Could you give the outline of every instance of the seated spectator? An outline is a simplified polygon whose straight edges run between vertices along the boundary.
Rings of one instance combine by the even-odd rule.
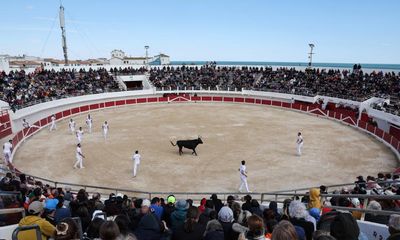
[[[214,209],[214,205],[212,200],[206,200],[204,212],[202,213],[201,214],[199,218],[199,223],[203,224],[207,224],[207,223],[211,218],[210,214],[213,212],[214,213],[216,213]]]
[[[116,240],[119,238],[120,234],[120,232],[117,224],[113,221],[104,221],[100,227],[100,232],[99,230],[101,240]]]
[[[256,216],[262,217],[263,215],[263,214],[260,208],[260,205],[256,199],[252,199],[251,202],[251,207],[250,212],[254,215],[258,215]]]
[[[19,225],[20,227],[34,225],[34,224],[38,225],[42,234],[42,239],[45,240],[51,237],[54,237],[55,233],[55,228],[52,224],[41,217],[44,211],[44,206],[42,202],[38,201],[34,201],[29,205],[27,215],[28,213],[28,215],[20,220]],[[34,230],[27,230],[29,231],[24,231],[19,233],[18,236],[18,240],[28,240],[35,239],[36,234]]]
[[[212,220],[210,220],[207,224],[206,229],[204,233],[204,240],[224,240],[224,230],[221,224],[218,220],[214,219]]]
[[[244,210],[251,211],[251,206],[252,208],[251,203],[252,197],[250,195],[246,195],[245,197],[244,195],[244,199],[245,203],[242,204],[242,209]]]
[[[171,227],[171,215],[175,210],[175,205],[176,199],[174,195],[169,195],[167,198],[167,204],[163,207],[164,209],[163,219],[166,223],[168,227]]]
[[[357,240],[360,234],[360,230],[356,221],[352,216],[351,214],[347,213],[339,213],[334,219],[330,227],[330,234],[337,239],[344,240]]]
[[[218,219],[224,230],[224,239],[226,240],[230,240],[237,239],[239,234],[235,232],[232,228],[233,222],[234,224],[234,219],[233,212],[229,207],[225,206],[221,208],[221,209],[218,213]]]
[[[247,219],[252,215],[251,212],[250,212],[246,210],[242,210],[239,203],[237,202],[233,202],[232,205],[231,209],[232,209],[234,217],[234,221],[238,223],[238,224],[245,225],[243,226],[247,225]]]
[[[70,218],[66,218],[59,222],[56,226],[56,231],[54,239],[57,240],[79,240],[80,238],[79,234],[79,230],[78,226],[74,220]]]
[[[390,234],[390,236],[386,239],[389,240],[399,240],[400,238],[400,215],[396,214],[392,214],[389,219],[388,228],[389,226],[388,230]]]
[[[205,225],[198,223],[199,215],[200,215],[199,211],[197,207],[191,206],[187,211],[185,222],[181,225],[174,231],[172,236],[172,240],[187,240],[185,239],[201,240],[203,239],[203,235],[205,231]]]
[[[264,221],[263,223],[263,219],[256,215],[253,215],[248,218],[248,231],[244,232],[246,233],[241,233],[238,239],[254,240],[258,239],[257,240],[267,239],[265,236]]]
[[[282,216],[278,213],[278,209],[277,202],[273,201],[272,200],[269,204],[269,205],[268,209],[273,211],[274,215],[276,220],[279,221],[281,217]]]
[[[202,198],[200,202],[200,206],[198,208],[201,214],[202,213],[205,211],[206,198]]]
[[[304,238],[300,238],[297,234],[295,228],[289,221],[283,220],[277,224],[274,229],[272,233],[272,237],[271,240],[296,240],[300,239],[304,240]]]
[[[321,209],[322,205],[321,207],[320,190],[321,189],[313,188],[311,189],[310,190],[310,194],[309,192],[310,198],[308,204],[308,209],[315,208]]]
[[[365,219],[363,220],[367,221],[384,224],[387,224],[388,220],[388,216],[375,214],[376,213],[366,213],[365,215]],[[382,210],[381,205],[376,201],[370,201],[370,202],[367,207],[368,210],[374,210],[378,211]]]
[[[61,196],[59,196],[58,199],[58,203],[56,207],[56,209],[54,215],[54,221],[57,225],[62,219],[66,218],[71,217],[71,214],[70,209],[65,207],[64,204],[64,198]]]
[[[289,211],[290,221],[292,224],[303,228],[305,232],[307,240],[312,240],[312,235],[314,231],[315,226],[313,222],[307,221],[306,219],[309,215],[304,204],[299,201],[292,201],[289,206]]]
[[[137,228],[134,233],[137,238],[141,240],[156,240],[161,238],[165,232],[165,225],[160,222],[155,214],[150,211],[150,207],[151,203],[148,199],[144,199],[142,204],[141,211],[142,216],[139,223]]]

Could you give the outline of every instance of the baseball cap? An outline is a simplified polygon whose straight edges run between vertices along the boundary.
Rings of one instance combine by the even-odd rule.
[[[145,206],[150,207],[151,203],[150,200],[146,199],[144,199],[142,203],[142,207]]]
[[[28,212],[32,214],[37,214],[44,210],[44,204],[42,202],[38,201],[35,201],[31,203],[28,208]]]
[[[173,205],[176,201],[176,199],[174,195],[170,195],[169,197],[168,195],[167,202],[168,203],[172,203]]]

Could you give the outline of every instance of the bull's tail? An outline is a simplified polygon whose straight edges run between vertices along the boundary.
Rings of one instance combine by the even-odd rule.
[[[171,141],[170,141],[173,146],[176,146],[176,144],[175,144]]]

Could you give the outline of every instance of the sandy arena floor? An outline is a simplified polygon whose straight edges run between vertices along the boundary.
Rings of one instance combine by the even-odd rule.
[[[30,174],[60,181],[147,191],[237,191],[240,182],[238,169],[242,159],[247,161],[249,189],[257,192],[289,189],[324,184],[333,184],[351,182],[359,175],[375,175],[380,171],[389,171],[398,166],[395,156],[387,147],[370,136],[354,129],[333,121],[291,111],[262,106],[220,103],[173,103],[169,104],[137,105],[91,112],[94,122],[94,132],[90,134],[86,132],[83,138],[82,149],[84,156],[84,169],[74,170],[76,138],[68,132],[68,119],[57,123],[57,131],[49,132],[47,128],[26,141],[15,155],[14,162],[17,168]],[[198,134],[202,136],[204,143],[197,148],[198,156],[192,156],[190,150],[184,150],[185,154],[179,157],[177,147],[171,146],[170,140],[197,138]],[[137,149],[141,152],[142,159],[137,178],[132,178],[132,165],[131,154]],[[305,143],[302,157],[296,156],[296,139],[298,130],[303,133]],[[101,133],[101,124],[106,120],[110,123],[109,139],[105,142]],[[78,126],[84,126],[85,114],[74,118]]]

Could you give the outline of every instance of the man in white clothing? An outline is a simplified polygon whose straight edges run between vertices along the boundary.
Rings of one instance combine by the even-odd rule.
[[[83,158],[84,158],[86,157],[82,154],[81,145],[80,143],[77,144],[76,153],[76,161],[74,165],[74,169],[75,167],[76,169],[79,164],[79,168],[84,168],[83,165]]]
[[[135,152],[135,153],[132,158],[134,162],[133,175],[133,177],[137,177],[136,176],[140,163],[141,159],[141,155],[139,153],[137,149]]]
[[[73,135],[75,132],[75,125],[76,125],[73,119],[70,119],[69,126],[70,131]]]
[[[241,183],[239,188],[239,192],[242,192],[242,188],[245,187],[246,191],[249,192],[250,192],[249,187],[248,189],[247,177],[247,173],[244,159],[242,162],[241,160],[241,165],[239,169],[238,169],[240,173],[240,177]]]
[[[56,116],[53,114],[51,117],[51,122],[50,131],[55,130],[57,129],[56,124]]]
[[[300,131],[298,134],[298,135],[296,143],[297,143],[297,155],[300,156],[301,156],[302,152],[301,151],[303,146],[304,140],[303,142],[303,138]]]
[[[88,132],[91,133],[92,131],[92,124],[93,122],[91,117],[89,113],[86,119],[86,124],[88,128]]]
[[[108,122],[106,120],[102,126],[103,134],[105,140],[106,140],[109,128]]]
[[[79,144],[80,143],[82,142],[83,133],[82,126],[81,128],[80,126],[78,131],[76,131],[76,136]]]
[[[5,163],[5,165],[9,165],[7,164],[12,163],[11,155],[13,147],[11,138],[9,141],[4,143],[3,146],[3,151]]]
[[[26,129],[30,127],[29,123],[25,120],[27,119],[23,119],[23,124],[22,122],[23,128],[25,128]]]

